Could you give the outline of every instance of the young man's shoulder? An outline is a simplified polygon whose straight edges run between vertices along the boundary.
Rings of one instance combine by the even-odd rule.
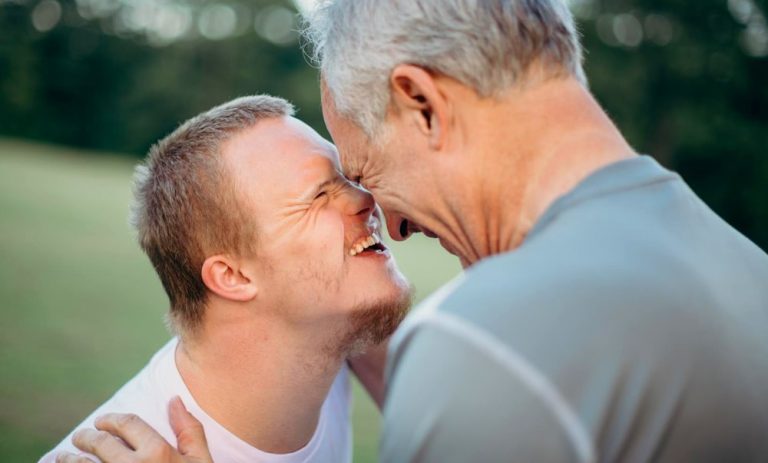
[[[76,431],[85,428],[93,428],[95,419],[106,413],[131,413],[137,415],[160,433],[167,440],[175,444],[174,436],[167,419],[167,404],[174,393],[172,386],[166,379],[172,374],[171,368],[175,368],[174,355],[177,339],[172,339],[155,354],[145,367],[124,385],[110,398],[101,405],[80,423],[53,449],[41,458],[39,463],[54,463],[57,453],[68,452],[85,455],[94,461],[100,461],[94,456],[85,454],[77,449],[71,442],[72,437]]]

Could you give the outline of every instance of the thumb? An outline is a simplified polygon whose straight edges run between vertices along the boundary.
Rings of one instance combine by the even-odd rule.
[[[185,457],[185,461],[203,463],[212,463],[213,461],[208,448],[202,424],[192,415],[188,412],[180,398],[176,396],[169,402],[169,413],[170,423],[177,439],[178,450],[181,455]]]

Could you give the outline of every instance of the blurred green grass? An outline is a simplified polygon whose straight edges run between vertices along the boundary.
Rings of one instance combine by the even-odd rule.
[[[168,301],[149,263],[136,244],[127,222],[133,159],[116,156],[87,154],[73,149],[0,139],[0,373],[0,462],[34,462],[144,365],[154,351],[169,338],[162,321]],[[417,288],[417,302],[459,271],[458,261],[440,249],[436,242],[419,236],[393,246],[401,268]],[[354,416],[354,458],[357,463],[376,462],[380,414],[356,383]]]

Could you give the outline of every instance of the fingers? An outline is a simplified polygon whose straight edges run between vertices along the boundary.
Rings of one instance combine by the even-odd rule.
[[[95,425],[96,429],[109,433],[120,438],[134,449],[136,449],[141,446],[155,445],[159,443],[165,443],[164,439],[151,427],[139,417],[134,414],[110,413],[100,417],[95,420]]]
[[[131,454],[133,452],[119,440],[107,432],[90,429],[81,429],[74,434],[72,438],[72,443],[81,450],[95,455],[103,461],[117,462],[118,461],[127,461]],[[81,457],[83,461],[90,462],[90,460]],[[71,460],[75,462],[81,460]]]
[[[201,462],[213,462],[208,449],[203,427],[199,421],[187,411],[183,403],[179,397],[174,397],[169,404],[169,413],[170,423],[177,439],[178,450],[180,454]]]
[[[93,463],[93,461],[85,457],[72,454],[73,453],[66,453],[62,452],[56,456],[55,463]]]

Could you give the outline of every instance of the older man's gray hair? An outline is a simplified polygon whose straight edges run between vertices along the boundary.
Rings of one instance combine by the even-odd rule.
[[[353,120],[370,136],[374,135],[384,116],[389,99],[388,77],[396,65],[403,63],[415,64],[455,79],[472,88],[482,97],[490,97],[517,83],[533,62],[552,75],[571,75],[585,83],[581,62],[581,49],[571,14],[562,0],[322,0],[306,17],[304,35],[312,47],[312,56],[320,68],[338,111]]]

